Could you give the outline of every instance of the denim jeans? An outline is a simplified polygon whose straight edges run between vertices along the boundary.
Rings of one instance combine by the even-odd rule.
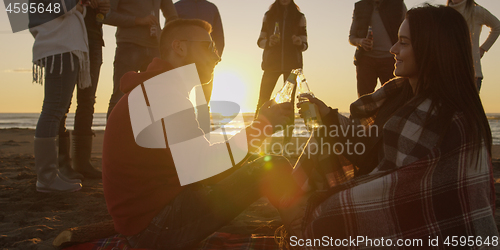
[[[108,118],[114,107],[118,102],[124,94],[120,90],[120,80],[124,74],[130,71],[146,71],[148,66],[152,61],[154,57],[158,57],[160,56],[158,48],[154,48],[146,47],[131,43],[119,42],[117,45],[115,53],[114,67],[113,86],[113,92],[110,99],[107,114]]]
[[[356,61],[357,83],[358,97],[374,92],[375,88],[377,85],[377,79],[380,79],[381,85],[394,77],[394,67],[395,61],[393,57],[383,58],[374,58],[366,56],[360,58]]]
[[[89,42],[90,71],[91,79],[92,86],[88,88],[83,89],[77,88],[77,106],[75,114],[74,130],[73,133],[77,135],[93,135],[92,126],[94,110],[94,105],[96,101],[96,94],[102,61],[102,48],[101,44]]]
[[[79,69],[79,62],[78,57],[69,52],[49,57],[48,56],[45,71],[44,97],[42,109],[36,128],[35,137],[42,138],[56,137],[60,131],[65,131],[65,120],[71,100],[74,88],[78,79]],[[74,69],[71,68],[71,56],[73,59]],[[60,72],[61,64],[63,68],[62,73]]]
[[[132,247],[137,248],[166,249],[183,249],[194,246],[223,226],[231,221],[249,206],[262,196],[266,196],[274,204],[279,203],[279,199],[287,192],[292,192],[299,188],[296,183],[291,177],[292,166],[285,158],[277,156],[271,158],[261,158],[246,164],[226,178],[214,185],[189,185],[154,218],[148,227],[139,234],[129,237],[128,240]]]

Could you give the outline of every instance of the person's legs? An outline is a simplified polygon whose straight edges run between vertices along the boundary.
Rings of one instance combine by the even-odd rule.
[[[293,136],[295,113],[290,114],[292,115],[291,124],[287,124],[284,131],[283,130],[284,137],[283,141],[284,153],[288,152],[286,148],[285,149],[286,146],[291,140]],[[292,92],[291,101],[293,107],[295,107],[295,101],[296,91],[298,83],[296,83]],[[287,79],[291,72],[292,71],[285,71],[287,72],[282,72],[284,83]]]
[[[35,137],[40,138],[56,137],[59,133],[60,129],[65,130],[65,126],[61,127],[60,125],[64,120],[67,114],[69,105],[70,105],[73,92],[78,77],[79,67],[78,58],[70,53],[65,53],[63,54],[47,58],[47,64],[45,72],[44,97],[42,109],[35,131]],[[72,71],[71,67],[71,60],[73,60],[74,68]],[[63,70],[61,71],[61,66]]]
[[[357,83],[358,97],[368,94],[373,92],[377,84],[377,74],[376,69],[374,65],[373,58],[365,56],[358,59],[356,62]]]
[[[94,110],[94,106],[96,98],[96,93],[102,62],[102,46],[97,43],[91,43],[89,49],[90,53],[90,71],[92,86],[84,89],[77,88],[77,107],[75,117],[75,122],[73,134],[73,169],[74,169],[87,178],[95,178],[99,179],[102,175],[100,171],[95,169],[90,162],[93,135],[92,126]]]
[[[94,107],[96,100],[96,94],[102,61],[102,47],[98,44],[90,43],[89,49],[90,63],[90,73],[92,86],[84,89],[77,88],[77,106],[75,114],[74,130],[72,134],[79,135],[93,135],[92,128],[93,117],[94,111]]]
[[[380,80],[381,84],[381,86],[391,79],[394,78],[395,61],[393,57],[388,57],[390,58],[379,58],[378,57],[376,67],[377,65],[377,75]]]
[[[120,81],[122,76],[126,73],[130,71],[142,71],[146,70],[148,64],[152,58],[152,54],[150,55],[151,51],[147,47],[143,47],[132,43],[117,43],[117,48],[116,48],[114,64],[113,87],[113,92],[110,99],[107,113],[107,117],[108,117],[116,104],[121,98],[124,94],[120,89]],[[156,56],[157,54],[153,55]]]
[[[209,186],[194,186],[187,188],[171,202],[165,208],[153,221],[148,228],[136,236],[130,237],[129,241],[133,247],[146,248],[155,248],[184,249],[198,243],[233,219],[245,209],[263,195],[267,196],[273,204],[279,204],[279,200],[284,196],[285,192],[292,192],[298,189],[290,174],[292,169],[291,165],[285,158],[277,156],[266,156],[243,166],[231,175],[215,185]]]
[[[476,86],[479,93],[480,90],[482,85],[483,77],[477,77],[475,78],[476,80]]]
[[[68,52],[61,55],[57,55],[47,58],[47,63],[45,69],[45,90],[42,111],[38,121],[35,133],[34,149],[35,159],[35,164],[37,175],[36,189],[40,192],[49,192],[76,191],[82,188],[80,180],[69,180],[62,176],[58,170],[58,145],[57,136],[59,132],[65,130],[64,119],[71,101],[73,91],[78,78],[79,70],[79,61],[77,57]]]
[[[257,107],[255,114],[256,115],[257,115],[259,110],[264,103],[270,99],[275,86],[278,79],[282,73],[283,72],[276,72],[264,71],[261,82],[260,92]]]

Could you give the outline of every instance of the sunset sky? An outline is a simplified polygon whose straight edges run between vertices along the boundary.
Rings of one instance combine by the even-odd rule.
[[[337,107],[340,111],[348,112],[349,104],[357,99],[355,68],[352,62],[355,48],[348,43],[348,36],[355,0],[295,0],[306,17],[309,47],[304,53],[304,72],[315,95],[333,107]],[[226,45],[221,63],[216,67],[212,100],[234,101],[240,104],[244,112],[254,112],[257,101],[262,73],[261,67],[262,53],[256,42],[260,32],[263,15],[274,1],[270,0],[212,0],[218,6],[223,22]],[[0,82],[0,113],[40,113],[43,97],[43,86],[31,82],[32,57],[31,52],[34,39],[28,31],[12,33],[3,4],[0,8]],[[500,70],[500,40],[488,51],[482,60],[484,78],[481,94],[486,113],[500,113]],[[114,35],[116,28],[104,25],[104,38],[106,45],[103,51],[103,62],[97,94],[96,112],[106,112],[112,89],[113,63],[116,44]],[[481,5],[500,18],[500,0],[475,0]],[[408,9],[423,4],[423,0],[405,0]],[[490,29],[484,26],[481,41],[485,39]],[[445,4],[447,0],[434,0],[426,2],[437,4]],[[281,79],[276,86],[275,93],[281,85]],[[71,111],[73,113],[76,103],[74,99]]]

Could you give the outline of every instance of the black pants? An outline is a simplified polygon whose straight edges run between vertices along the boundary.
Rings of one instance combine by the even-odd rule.
[[[380,79],[381,85],[394,77],[394,67],[395,61],[393,57],[383,58],[374,58],[365,56],[356,60],[357,83],[358,97],[374,92],[375,88],[377,85],[377,79]]]

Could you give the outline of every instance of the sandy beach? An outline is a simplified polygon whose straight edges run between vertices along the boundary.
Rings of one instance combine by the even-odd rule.
[[[0,249],[53,249],[52,242],[61,231],[68,228],[82,226],[112,219],[107,212],[103,192],[102,182],[98,180],[85,180],[81,191],[72,193],[54,194],[38,193],[35,189],[36,175],[34,171],[33,140],[35,130],[23,129],[2,129],[0,133]],[[279,216],[274,208],[263,198],[256,202],[239,216],[230,224],[218,231],[242,234],[248,234],[255,233],[273,235],[275,229],[281,225]],[[494,175],[497,200],[496,223],[500,226],[500,146],[493,146]],[[93,143],[92,162],[97,168],[101,168],[103,131],[97,131]]]

